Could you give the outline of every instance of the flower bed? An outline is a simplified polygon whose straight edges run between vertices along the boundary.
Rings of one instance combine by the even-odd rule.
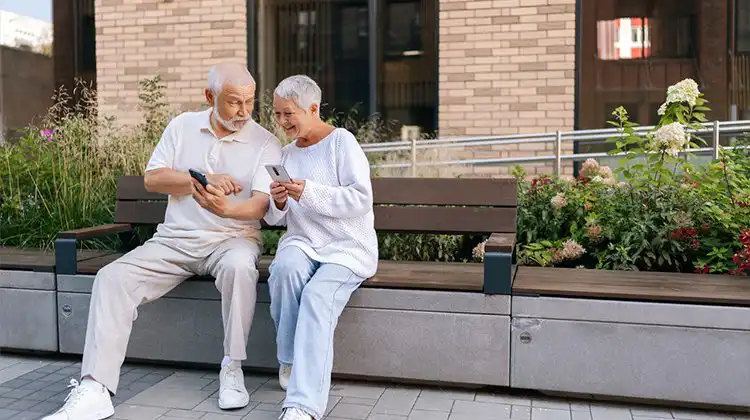
[[[619,128],[620,135],[609,140],[614,146],[610,154],[621,154],[620,167],[614,171],[590,158],[583,164],[579,176],[574,179],[543,177],[527,180],[521,170],[516,172],[519,181],[519,263],[527,265],[579,267],[624,270],[642,270],[745,274],[748,270],[748,244],[750,240],[750,155],[743,149],[721,150],[719,160],[700,166],[693,163],[695,157],[689,148],[705,147],[705,142],[690,131],[705,120],[706,102],[694,81],[687,79],[667,89],[667,101],[657,110],[661,117],[657,126],[645,135],[638,135],[624,108],[615,109],[611,124]]]

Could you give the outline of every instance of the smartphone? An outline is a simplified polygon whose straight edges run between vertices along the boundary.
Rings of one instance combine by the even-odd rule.
[[[191,176],[195,179],[205,188],[207,188],[208,183],[207,179],[204,174],[200,172],[193,169],[189,169],[189,172]]]
[[[292,183],[292,179],[289,175],[285,168],[281,165],[265,165],[266,168],[269,174],[274,181],[284,183]]]

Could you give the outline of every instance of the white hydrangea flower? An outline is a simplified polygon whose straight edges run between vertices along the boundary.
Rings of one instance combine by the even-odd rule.
[[[667,88],[667,99],[663,109],[666,111],[666,105],[673,103],[679,103],[686,102],[692,106],[695,105],[700,93],[697,83],[693,79],[687,78]],[[660,112],[662,109],[660,106]]]
[[[684,149],[688,142],[688,138],[683,125],[678,122],[675,122],[661,127],[654,133],[652,146],[653,146],[655,150],[662,151],[674,157],[677,157],[680,151]]]
[[[661,116],[665,115],[667,108],[667,104],[666,102],[661,104],[657,112],[658,115]]]

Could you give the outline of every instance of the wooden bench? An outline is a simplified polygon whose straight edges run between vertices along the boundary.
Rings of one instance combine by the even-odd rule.
[[[461,383],[508,385],[510,291],[515,271],[513,262],[516,220],[516,185],[514,179],[454,179],[376,178],[373,182],[376,228],[378,232],[462,234],[484,234],[489,236],[484,263],[465,263],[381,261],[376,275],[367,280],[351,299],[337,330],[335,372],[343,374]],[[81,261],[72,257],[80,241],[106,235],[130,232],[137,226],[154,226],[163,221],[167,197],[145,191],[142,177],[122,177],[118,183],[114,224],[60,233],[56,243],[60,352],[80,353],[83,347],[90,290],[94,275],[101,267],[119,257],[119,253]],[[185,283],[163,298],[140,309],[128,351],[128,358],[213,363],[220,354],[223,333],[220,318],[219,296],[212,282],[196,280]],[[248,347],[248,366],[275,368],[275,335],[268,308],[267,271],[271,258],[263,257],[260,264],[261,277],[255,318]]]
[[[528,267],[520,267],[514,283],[512,300],[511,387],[563,392],[743,407],[750,405],[750,279],[731,276]]]
[[[10,247],[0,247],[0,326],[0,348],[22,350],[49,351],[58,351],[57,328],[57,317],[55,269],[55,256],[53,252],[39,249],[26,249]],[[102,255],[102,253],[89,251],[77,251],[73,258],[82,262]]]

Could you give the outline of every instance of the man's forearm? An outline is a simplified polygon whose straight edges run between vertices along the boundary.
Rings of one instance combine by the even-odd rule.
[[[192,186],[190,173],[185,172],[181,172],[168,168],[162,168],[146,172],[144,179],[144,184],[147,191],[171,195],[180,196],[188,195],[192,194]]]
[[[263,193],[255,192],[254,190],[252,198],[233,206],[227,212],[226,217],[239,220],[259,220],[263,218],[268,210],[269,201],[269,196]]]

